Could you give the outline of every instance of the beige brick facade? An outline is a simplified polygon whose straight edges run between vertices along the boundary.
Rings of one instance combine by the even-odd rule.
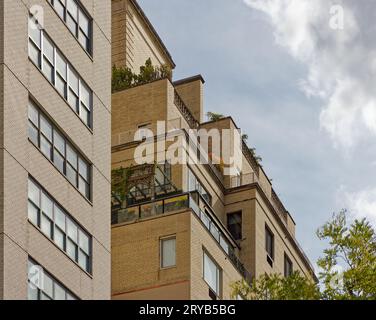
[[[140,66],[144,65],[146,60],[150,58],[153,64],[158,66],[163,65],[167,65],[173,69],[175,65],[170,55],[148,19],[140,7],[135,0],[112,0],[112,64],[121,67],[127,67],[138,74]]]
[[[244,144],[241,162],[239,169],[239,177],[223,175],[223,167],[210,164],[181,164],[172,166],[171,182],[182,195],[188,193],[188,176],[190,170],[211,198],[211,203],[200,203],[200,210],[214,214],[212,222],[218,219],[216,225],[226,238],[232,250],[226,252],[220,242],[215,240],[215,233],[208,229],[192,210],[181,212],[159,214],[149,218],[139,216],[135,221],[121,224],[114,223],[112,230],[112,291],[113,299],[139,299],[166,300],[175,298],[198,300],[213,298],[209,293],[209,285],[204,281],[203,268],[203,251],[207,252],[221,270],[219,299],[231,299],[231,285],[243,277],[258,277],[265,273],[278,273],[283,275],[285,271],[285,254],[291,261],[294,269],[314,280],[313,270],[307,258],[295,239],[295,222],[278,198],[268,177]],[[157,122],[164,121],[164,130],[180,130],[180,136],[185,139],[189,129],[239,130],[231,116],[218,121],[204,123],[203,78],[199,75],[171,83],[167,78],[112,94],[112,169],[132,167],[140,163],[140,157],[136,157],[136,149],[142,146],[146,149],[142,156],[144,160],[149,155],[155,162],[161,154],[168,154],[167,149],[178,140],[168,141],[165,146],[157,141]],[[122,65],[131,66],[128,50],[133,50],[126,37],[120,41],[120,30],[129,29],[134,30],[125,23],[120,27],[119,10],[124,1],[115,1],[117,16],[113,24],[113,38],[118,40],[113,48],[113,60]],[[175,233],[177,240],[177,267],[170,270],[160,270],[159,239]],[[144,59],[149,57],[158,64],[157,54],[164,56],[163,47],[152,47],[156,37],[148,33],[148,26],[144,24],[144,44],[149,44],[149,50],[138,53]],[[235,240],[227,228],[228,214],[242,212],[242,238]],[[136,130],[143,125],[153,132],[155,139],[150,141],[135,142],[134,138]],[[266,227],[274,234],[274,260],[268,262],[266,247]],[[180,144],[179,149],[184,154],[189,154],[189,146]],[[236,143],[235,138],[231,138],[229,148],[233,148]],[[206,151],[211,153],[213,148],[210,142]],[[139,12],[133,20],[143,19]],[[146,198],[144,203],[153,202],[152,198]],[[123,12],[125,21],[128,13]],[[138,43],[135,47],[142,48]],[[158,150],[158,145],[163,147]]]
[[[109,0],[81,0],[82,5],[93,19],[93,58],[89,57],[47,0],[3,0],[0,5],[1,34],[0,56],[1,70],[0,90],[1,94],[1,137],[1,199],[0,216],[1,250],[2,256],[0,286],[2,299],[27,299],[27,262],[29,255],[80,299],[109,299],[110,295],[110,147],[111,97],[110,93],[111,65],[111,5]],[[28,20],[30,6],[38,5],[43,8],[44,30],[67,59],[93,91],[93,129],[89,130],[28,57]],[[92,236],[92,275],[85,272],[50,240],[35,227],[28,222],[28,193],[27,182],[30,175]],[[87,201],[67,180],[41,152],[38,148],[28,141],[28,106],[29,96],[33,99],[53,123],[92,165],[92,202]]]

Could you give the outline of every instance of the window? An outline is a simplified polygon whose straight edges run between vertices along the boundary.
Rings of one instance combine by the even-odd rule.
[[[28,266],[28,299],[31,300],[77,300],[79,299],[75,296],[52,276],[47,272],[40,266],[29,257]]]
[[[28,217],[30,222],[38,228],[44,234],[49,238],[74,261],[80,265],[82,269],[88,272],[91,272],[91,260],[92,256],[91,249],[91,236],[85,231],[74,221],[71,218],[39,185],[29,178],[28,185]]]
[[[192,192],[196,191],[200,193],[200,194],[206,202],[207,202],[210,206],[212,202],[212,198],[210,194],[203,186],[192,171],[191,169],[188,169],[188,192]]]
[[[91,196],[91,167],[87,161],[79,154],[56,128],[52,124],[48,119],[32,101],[29,101],[29,140],[36,145],[41,151],[55,166],[86,198],[90,200]]]
[[[82,47],[90,54],[92,54],[92,20],[80,4],[75,0],[49,0],[56,12],[60,17],[66,24],[68,28],[71,32],[78,40]]]
[[[203,272],[203,276],[205,281],[209,286],[211,290],[215,293],[218,298],[220,295],[221,286],[220,285],[221,271],[217,264],[212,260],[206,252],[204,252]]]
[[[162,192],[167,193],[170,189],[171,191],[171,178],[172,174],[171,169],[171,164],[167,161],[163,164],[159,165],[155,173],[155,178],[156,192],[157,194]]]
[[[242,212],[238,212],[234,213],[231,213],[227,215],[227,225],[228,229],[235,240],[242,240]]]
[[[287,255],[286,253],[284,256],[284,276],[287,277],[291,276],[293,272],[293,266],[292,262]]]
[[[176,237],[172,237],[174,238],[161,239],[161,268],[168,268],[176,266]]]
[[[87,85],[79,76],[74,69],[66,60],[47,35],[34,20],[30,16],[29,21],[29,58],[40,70],[66,101],[67,101],[74,111],[88,127],[91,127],[93,96],[92,90]],[[59,2],[60,0],[54,1]]]
[[[274,254],[274,236],[270,229],[266,226],[265,229],[265,238],[267,257],[268,263],[272,266],[273,266]]]

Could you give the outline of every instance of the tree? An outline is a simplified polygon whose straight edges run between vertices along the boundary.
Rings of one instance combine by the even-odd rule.
[[[127,206],[127,197],[129,193],[130,189],[128,181],[132,174],[132,167],[126,168],[121,167],[117,169],[113,169],[111,174],[112,178],[111,177],[112,191],[112,195],[120,202],[121,208],[121,209],[125,209]]]
[[[172,79],[172,74],[171,69],[166,65],[158,66],[154,66],[150,58],[146,60],[144,65],[140,67],[140,71],[139,74],[133,73],[131,69],[127,67],[119,67],[113,66],[112,73],[112,93],[119,91],[131,88],[135,86],[149,83],[153,81],[164,79]]]
[[[233,292],[232,295],[234,298],[239,296],[246,300],[316,300],[320,299],[320,292],[317,284],[307,278],[296,271],[290,277],[284,277],[280,274],[264,275],[257,279],[253,280],[252,284],[250,285],[243,280],[232,285]]]
[[[335,300],[376,299],[376,238],[375,231],[366,219],[360,220],[356,220],[349,226],[346,217],[346,211],[344,210],[337,215],[334,215],[332,219],[316,232],[320,240],[328,240],[330,247],[324,251],[324,257],[319,259],[318,264],[322,270],[319,275],[324,287],[323,292],[324,299]],[[337,269],[344,268],[342,273]]]
[[[208,112],[207,115],[209,121],[218,121],[224,118],[225,116],[221,114],[212,112]]]
[[[252,148],[248,147],[248,149],[254,158],[257,163],[257,164],[261,166],[261,163],[263,159],[261,158],[263,157],[258,156],[256,152],[256,148]],[[242,139],[246,144],[249,138],[248,134],[243,134],[242,137]]]

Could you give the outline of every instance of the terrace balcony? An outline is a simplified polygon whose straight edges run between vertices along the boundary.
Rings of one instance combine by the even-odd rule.
[[[112,226],[118,226],[122,225],[126,226],[136,222],[153,218],[160,217],[175,213],[184,212],[190,209],[194,216],[215,241],[236,269],[246,281],[251,282],[251,275],[240,261],[236,252],[240,249],[236,242],[216,215],[204,197],[200,196],[200,192],[194,192],[177,194],[169,196],[160,197],[154,200],[131,205],[124,209],[122,209],[117,206],[113,206],[112,211]]]

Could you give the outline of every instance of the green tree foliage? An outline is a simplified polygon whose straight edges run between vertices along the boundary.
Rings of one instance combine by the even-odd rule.
[[[333,300],[355,300],[360,299],[364,300],[369,299],[376,300],[376,238],[375,231],[366,219],[356,221],[348,225],[346,218],[346,211],[343,211],[336,215],[317,232],[318,237],[329,242],[329,248],[324,251],[324,256],[318,260],[318,265],[322,270],[319,276],[323,284],[323,298]],[[343,272],[338,271],[338,266],[343,267]]]
[[[264,275],[249,285],[243,280],[232,285],[234,298],[238,296],[251,300],[311,300],[315,299],[334,300],[376,300],[376,233],[367,219],[357,220],[350,224],[347,223],[346,212],[344,209],[318,230],[317,234],[320,240],[327,241],[329,247],[324,250],[324,256],[318,260],[318,265],[321,269],[319,276],[321,283],[321,294],[318,286],[296,271],[288,279],[278,275]]]
[[[284,277],[280,274],[264,275],[259,278],[254,280],[251,285],[243,280],[232,285],[232,296],[234,298],[239,296],[246,300],[319,300],[321,296],[317,284],[307,279],[307,277],[303,276],[298,272],[294,272],[290,277]]]
[[[256,148],[248,148],[250,152],[258,164],[259,165],[261,165],[261,163],[263,159],[259,156],[258,156],[256,152]],[[243,134],[242,137],[242,139],[246,144],[249,138],[248,134]]]
[[[122,206],[122,208],[126,208],[127,204],[127,196],[130,190],[129,191],[129,186],[128,181],[130,177],[132,174],[132,168],[121,168],[123,167],[116,169],[112,170],[112,176],[111,180],[112,184],[112,193],[120,202]]]
[[[211,121],[218,121],[224,118],[225,118],[225,116],[221,114],[212,112],[208,112],[207,115],[208,120]]]
[[[113,66],[112,73],[112,92],[115,92],[131,88],[140,85],[146,84],[157,80],[164,79],[172,79],[172,72],[170,68],[166,65],[158,66],[154,66],[150,58],[145,62],[145,65],[141,66],[139,74],[133,73],[130,68],[124,67],[119,67]]]

